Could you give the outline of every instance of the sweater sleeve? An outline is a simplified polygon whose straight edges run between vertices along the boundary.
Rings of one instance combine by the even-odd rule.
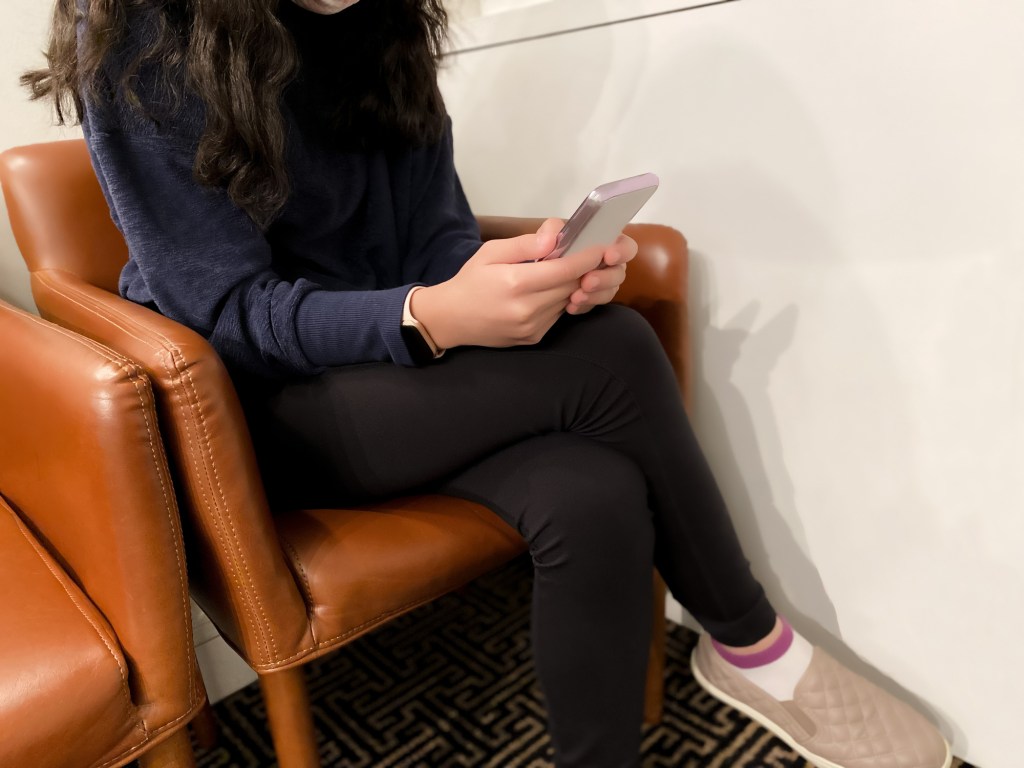
[[[403,266],[403,280],[433,285],[451,278],[481,246],[480,231],[460,182],[454,163],[452,124],[448,117],[442,140],[421,156],[414,186],[418,194],[411,217],[409,247]]]
[[[284,281],[273,269],[270,245],[245,212],[234,204],[223,189],[208,188],[195,181],[192,174],[194,150],[161,137],[114,130],[94,130],[87,122],[84,126],[90,153],[114,219],[128,243],[129,261],[121,277],[121,293],[131,300],[155,306],[161,313],[188,326],[205,336],[232,369],[265,377],[311,374],[331,365],[390,360],[405,365],[413,364],[400,333],[402,306],[410,285],[374,291],[328,291],[307,280]]]

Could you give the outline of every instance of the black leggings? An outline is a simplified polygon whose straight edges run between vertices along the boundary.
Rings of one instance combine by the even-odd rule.
[[[581,317],[563,316],[539,345],[502,350],[461,347],[431,366],[413,370],[383,363],[346,366],[285,387],[256,406],[257,444],[270,490],[304,488],[308,496],[288,502],[323,505],[416,491],[438,492],[481,502],[519,530],[528,543],[535,567],[533,611],[534,655],[549,711],[549,724],[559,767],[618,768],[637,765],[650,622],[652,566],[657,566],[672,593],[715,638],[730,645],[751,644],[770,632],[776,617],[741,550],[722,497],[688,423],[672,370],[651,327],[635,312],[613,304]]]

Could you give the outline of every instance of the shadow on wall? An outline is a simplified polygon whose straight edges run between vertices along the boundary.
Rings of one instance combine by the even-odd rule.
[[[761,305],[753,300],[733,318],[719,326],[712,324],[711,276],[708,257],[697,251],[691,253],[691,315],[694,349],[695,422],[706,437],[706,451],[756,573],[780,612],[795,619],[802,633],[817,644],[836,645],[831,637],[842,637],[837,615],[817,568],[810,559],[808,540],[796,509],[794,487],[783,459],[784,445],[768,393],[773,370],[794,339],[800,310],[792,303],[768,319],[760,319]],[[784,564],[785,584],[773,564]],[[735,382],[736,377],[742,378],[742,387]]]
[[[843,643],[839,616],[809,545],[807,530],[830,527],[829,546],[860,547],[858,568],[869,570],[879,535],[888,539],[881,551],[894,553],[905,533],[896,517],[901,509],[923,513],[926,496],[907,476],[882,484],[869,477],[896,467],[914,472],[914,428],[889,338],[869,289],[853,267],[869,254],[848,255],[833,233],[848,215],[834,166],[835,135],[825,136],[784,75],[749,46],[730,40],[726,27],[714,29],[714,44],[686,42],[653,54],[648,23],[582,32],[572,43],[540,41],[455,58],[450,66],[458,157],[472,159],[460,164],[467,192],[483,213],[546,216],[576,202],[569,180],[612,177],[623,162],[649,164],[662,177],[662,190],[645,210],[644,219],[677,225],[691,241],[691,325],[694,347],[695,427],[734,516],[741,539],[772,600],[812,640],[870,680],[930,714],[961,751],[968,741],[948,718],[859,657]],[[843,344],[871,355],[867,361],[850,354],[832,362],[856,388],[835,392],[836,375],[815,375],[816,351]],[[826,507],[829,499],[843,499],[847,487],[858,501],[894,510],[893,525],[879,531],[877,522]],[[868,452],[860,466],[828,458],[850,442],[849,429],[859,430],[853,442]],[[771,392],[797,385],[807,401],[784,413]],[[749,278],[741,287],[721,283],[749,269],[773,278],[768,294]],[[817,484],[817,495],[796,487],[786,457],[796,455],[799,482]],[[795,367],[781,364],[790,353],[804,366],[799,379],[779,380],[780,370],[792,376]],[[865,578],[864,593],[889,600],[883,584]],[[727,320],[718,316],[722,296],[742,308]],[[883,575],[901,577],[900,569],[887,562]],[[803,499],[815,495],[826,500],[810,507]],[[843,573],[845,591],[858,575]],[[812,435],[820,445],[794,444]],[[887,607],[889,615],[900,615],[899,605]]]
[[[690,313],[694,360],[694,422],[756,573],[780,612],[793,617],[801,632],[869,680],[928,713],[960,751],[968,750],[968,738],[948,716],[859,657],[843,640],[839,617],[815,561],[802,520],[814,514],[862,548],[858,569],[870,570],[877,553],[868,547],[881,536],[889,539],[879,552],[898,552],[908,516],[903,511],[927,512],[927,495],[915,485],[912,411],[898,404],[903,392],[894,353],[873,296],[853,267],[860,261],[835,240],[833,223],[847,217],[827,140],[781,73],[749,49],[720,44],[706,47],[679,46],[677,56],[657,58],[661,72],[645,72],[633,99],[646,106],[665,98],[657,84],[676,83],[679,89],[668,106],[658,109],[659,120],[678,108],[672,149],[658,166],[666,190],[675,189],[671,203],[684,206],[674,214],[663,207],[669,197],[662,196],[650,218],[676,223],[692,242]],[[771,398],[773,373],[794,344],[804,307],[834,327],[806,330],[796,354],[812,375],[792,384],[804,387],[835,381],[832,376],[813,376],[814,352],[823,335],[834,334],[833,344],[846,343],[871,359],[844,358],[848,380],[857,381],[857,393],[813,392],[800,418],[820,420],[822,427],[787,430]],[[800,505],[785,455],[800,452],[803,483],[821,466],[820,482],[831,487],[831,498],[842,498],[845,487],[868,503],[878,501],[900,518],[884,530],[872,530],[844,513]],[[752,292],[730,319],[719,318],[717,296],[737,297],[736,291],[721,290],[719,274],[724,256],[731,270],[753,268],[776,277],[766,298]],[[871,449],[860,467],[829,460],[830,448],[850,439],[842,430],[861,420],[857,441]],[[640,146],[665,146],[665,130],[649,120],[635,120],[623,127]],[[889,472],[899,466],[910,476],[893,483],[874,483],[861,491],[859,476]],[[795,446],[786,442],[784,434],[823,436],[821,446]],[[701,231],[712,248],[720,243],[723,253],[702,251]],[[873,580],[866,586],[883,601],[888,596]],[[901,569],[888,562],[884,571],[901,578]],[[918,633],[933,631],[934,626],[919,626]],[[703,219],[689,228],[684,219]],[[679,75],[698,71],[704,78]]]
[[[786,444],[770,396],[773,372],[794,341],[800,314],[797,300],[766,318],[756,296],[729,320],[717,321],[714,260],[699,250],[690,253],[690,311],[694,366],[694,423],[755,572],[777,609],[793,621],[802,634],[871,681],[927,713],[963,751],[967,746],[967,736],[942,712],[858,656],[844,641],[838,615],[814,560],[800,515],[817,514],[798,506],[794,484],[784,459]],[[864,333],[881,339],[877,321],[861,313],[857,322]],[[844,300],[860,309],[869,302],[856,295],[856,285],[847,281]],[[864,397],[877,390],[898,391],[898,386],[877,380],[867,385]],[[878,362],[887,350],[877,347],[872,364],[876,376],[888,367]],[[891,446],[874,457],[879,468],[889,465],[883,456],[901,452]],[[806,418],[829,418],[829,412],[810,407]],[[828,462],[828,445],[821,445],[822,462]],[[869,568],[872,553],[866,552],[863,567]],[[820,510],[821,515],[832,516],[831,510]],[[826,257],[830,250],[823,248],[819,254]],[[837,399],[830,408],[843,407]]]

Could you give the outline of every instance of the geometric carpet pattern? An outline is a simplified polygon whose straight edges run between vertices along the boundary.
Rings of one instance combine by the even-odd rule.
[[[529,560],[521,559],[463,589],[396,620],[376,632],[306,666],[322,765],[332,768],[452,768],[470,766],[485,768],[551,768],[551,758],[544,706],[534,674],[529,633],[531,570]],[[697,636],[682,626],[669,625],[664,719],[660,725],[644,728],[643,768],[814,768],[750,720],[702,692],[689,671],[688,658]],[[214,706],[222,731],[216,748],[195,754],[200,768],[259,768],[276,765],[258,685],[253,684]],[[972,768],[956,760],[953,767]]]

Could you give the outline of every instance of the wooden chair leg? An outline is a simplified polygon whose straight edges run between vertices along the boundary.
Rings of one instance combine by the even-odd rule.
[[[195,768],[196,764],[187,728],[180,728],[167,738],[138,757],[139,768]]]
[[[320,764],[312,718],[311,708],[302,667],[266,673],[259,676],[273,741],[280,768],[318,768]]]
[[[649,653],[644,710],[644,724],[655,725],[661,722],[663,712],[666,622],[665,607],[666,587],[659,574],[655,573],[653,583],[654,596],[653,603],[651,643]]]

